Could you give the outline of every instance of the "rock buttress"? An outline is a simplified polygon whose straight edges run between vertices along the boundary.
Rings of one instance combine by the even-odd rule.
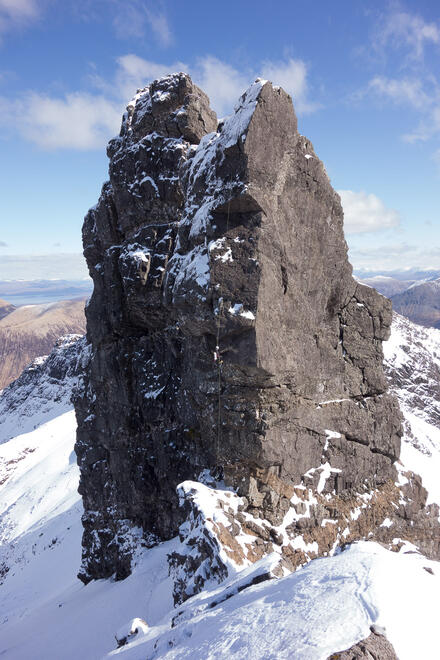
[[[309,141],[298,133],[291,98],[281,89],[259,80],[242,95],[233,115],[219,125],[205,95],[183,74],[174,74],[139,91],[124,115],[120,136],[109,143],[110,181],[104,185],[98,205],[89,211],[84,224],[84,251],[95,287],[87,309],[88,339],[92,346],[91,365],[82,391],[77,394],[78,439],[76,447],[81,473],[80,491],[85,502],[82,579],[128,575],[133,551],[140,538],[146,544],[175,535],[183,515],[177,506],[176,485],[208,468],[236,489],[250,512],[278,525],[288,511],[295,484],[304,483],[322,493],[347,493],[380,486],[395,478],[393,463],[400,453],[401,419],[396,399],[387,393],[382,364],[382,343],[388,336],[392,309],[388,300],[352,279],[344,237],[342,205]]]

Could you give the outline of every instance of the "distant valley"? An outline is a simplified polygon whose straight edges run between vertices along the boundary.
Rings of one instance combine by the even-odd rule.
[[[411,285],[408,289],[391,297],[395,311],[408,318],[415,323],[427,327],[440,328],[440,279]]]
[[[395,271],[395,272],[379,274],[380,273],[358,274],[358,280],[372,287],[392,300],[394,310],[420,326],[440,328],[440,271]]]
[[[25,367],[36,358],[50,353],[55,342],[60,336],[73,333],[83,334],[85,330],[85,317],[84,312],[85,298],[47,303],[23,306],[16,308],[5,300],[0,300],[0,390],[17,378]]]

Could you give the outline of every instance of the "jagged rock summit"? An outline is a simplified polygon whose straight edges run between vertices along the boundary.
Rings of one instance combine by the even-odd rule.
[[[382,343],[389,335],[391,304],[384,296],[352,279],[343,232],[343,214],[340,200],[310,142],[299,133],[290,95],[268,82],[259,79],[242,95],[233,114],[218,125],[206,95],[183,72],[158,80],[137,93],[124,115],[120,135],[109,143],[110,173],[97,205],[87,214],[83,228],[84,250],[95,289],[87,309],[88,339],[93,351],[84,387],[76,396],[78,431],[76,449],[81,472],[80,490],[85,506],[82,579],[128,575],[134,545],[173,537],[186,515],[178,506],[176,485],[208,471],[238,493],[243,524],[252,518],[257,547],[251,562],[281,543],[285,566],[291,568],[352,538],[336,524],[351,497],[383,490],[382,520],[394,497],[399,504],[393,464],[400,454],[401,417],[395,396],[388,394],[382,363]],[[284,541],[275,530],[291,516]],[[229,511],[230,526],[222,528],[231,536],[237,527]],[[266,524],[266,541],[262,542],[257,520]],[[358,522],[358,537],[369,532]]]

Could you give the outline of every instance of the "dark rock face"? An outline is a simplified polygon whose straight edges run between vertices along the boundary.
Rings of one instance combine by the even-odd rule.
[[[130,529],[149,543],[175,535],[182,520],[175,491],[178,482],[197,478],[202,469],[211,469],[244,496],[248,511],[277,525],[289,509],[292,489],[324,464],[331,466],[319,492],[351,493],[354,489],[379,487],[395,477],[393,462],[400,454],[401,416],[395,396],[389,395],[382,365],[382,341],[388,338],[392,305],[376,291],[353,281],[344,236],[341,203],[309,141],[299,134],[290,97],[281,89],[258,80],[241,98],[234,114],[218,127],[205,95],[182,73],[155,82],[137,94],[123,118],[121,135],[109,143],[110,181],[104,185],[99,202],[86,217],[83,231],[85,252],[95,290],[87,309],[88,339],[92,346],[91,363],[84,386],[76,400],[78,431],[76,450],[81,470],[80,490],[85,505],[82,579],[129,574],[131,555]]]

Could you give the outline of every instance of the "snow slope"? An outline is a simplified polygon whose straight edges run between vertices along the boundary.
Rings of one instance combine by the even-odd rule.
[[[440,505],[440,481],[438,477],[440,466],[440,330],[418,326],[402,316],[394,314],[390,341],[384,343],[385,366],[392,390],[397,395],[404,418],[405,433],[402,439],[401,462],[422,477],[423,483],[429,494],[428,503],[434,502]]]
[[[21,433],[29,432],[38,426],[72,409],[71,397],[73,389],[77,384],[80,372],[85,367],[88,357],[89,351],[84,338],[79,335],[67,335],[57,340],[50,356],[38,357],[26,368],[16,380],[0,392],[0,445]]]
[[[114,634],[125,618],[142,610],[152,623],[172,608],[172,589],[168,575],[167,553],[174,549],[175,542],[164,544],[148,552],[148,562],[144,562],[141,556],[135,574],[123,582],[101,581],[85,586],[78,580],[77,573],[81,563],[82,503],[77,491],[79,475],[74,449],[76,421],[70,398],[80,376],[80,368],[87,360],[87,347],[79,336],[71,336],[59,341],[50,357],[38,359],[12,384],[0,394],[0,656],[17,660],[69,660],[83,656],[89,660],[100,658],[115,647]]]
[[[274,560],[271,555],[235,574],[220,585],[207,581],[205,590],[174,609],[167,555],[180,549],[178,539],[139,551],[132,575],[124,581],[100,580],[84,586],[76,577],[81,558],[81,501],[77,493],[78,471],[73,451],[76,424],[68,393],[77,381],[77,365],[86,359],[83,346],[58,347],[57,367],[49,367],[51,358],[33,368],[32,385],[27,381],[6,389],[0,396],[0,410],[3,414],[3,437],[0,423],[0,624],[0,656],[14,660],[69,660],[119,657],[130,660],[150,658],[190,658],[194,660],[229,658],[322,660],[368,636],[372,622],[382,625],[401,660],[438,659],[437,621],[440,592],[440,563],[427,560],[406,543],[399,553],[391,553],[375,543],[360,542],[333,556],[313,561],[292,575],[258,582],[271,572]],[[401,400],[407,427],[402,453],[405,467],[421,471],[427,482],[431,500],[440,501],[435,475],[440,467],[440,404],[436,388],[436,370],[440,363],[440,334],[396,320],[386,356],[391,383]],[[117,649],[115,634],[137,617],[144,619],[150,627],[132,636],[128,644]],[[23,392],[30,415],[23,417]],[[75,367],[60,369],[63,361]],[[42,396],[50,384],[50,397]],[[15,426],[20,434],[10,437]]]
[[[146,658],[235,659],[252,658],[302,660],[325,660],[331,653],[348,648],[370,634],[370,625],[374,623],[386,627],[387,636],[396,650],[400,660],[433,659],[438,657],[437,619],[440,584],[440,563],[428,561],[418,554],[398,554],[387,551],[375,543],[362,542],[331,558],[314,560],[304,568],[286,577],[250,587],[223,601],[221,596],[228,588],[228,584],[194,597],[186,603],[173,628],[171,615],[131,643],[109,655],[129,660],[142,660]],[[434,570],[434,576],[425,570],[425,566]],[[255,565],[246,571],[256,570]]]
[[[100,581],[85,587],[76,577],[81,562],[82,504],[77,490],[79,475],[73,448],[76,428],[75,412],[71,410],[0,446],[0,471],[1,565],[4,573],[0,587],[0,644],[2,657],[18,660],[69,660],[83,656],[89,660],[100,658],[115,647],[114,634],[124,619],[141,611],[153,622],[172,607],[172,595],[168,575],[167,553],[173,550],[173,541],[149,551],[147,563],[140,561],[135,574],[123,582]]]

